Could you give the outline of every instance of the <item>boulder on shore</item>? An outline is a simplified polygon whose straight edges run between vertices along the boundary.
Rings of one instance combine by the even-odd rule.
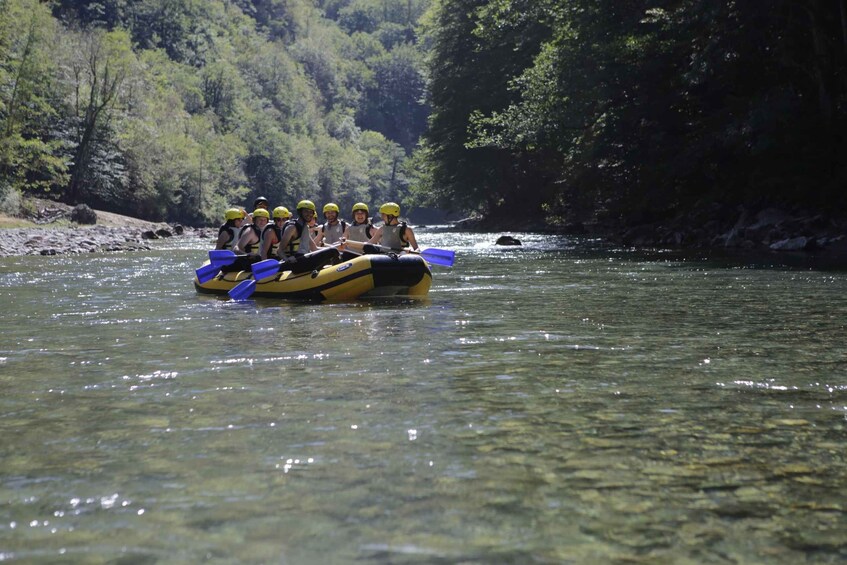
[[[84,225],[93,225],[97,223],[97,213],[86,204],[80,204],[73,208],[70,217],[73,222]]]

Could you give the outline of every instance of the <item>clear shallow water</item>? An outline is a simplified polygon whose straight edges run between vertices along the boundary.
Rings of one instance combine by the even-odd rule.
[[[745,258],[713,259],[607,249],[591,243],[520,233],[524,248],[494,248],[491,236],[420,232],[422,242],[459,251],[454,269],[437,268],[429,300],[310,304],[251,301],[238,304],[195,294],[189,278],[204,256],[201,243],[169,242],[151,253],[0,259],[0,560],[56,562],[493,563],[837,563],[847,559],[847,469],[844,446],[847,411],[847,273]]]

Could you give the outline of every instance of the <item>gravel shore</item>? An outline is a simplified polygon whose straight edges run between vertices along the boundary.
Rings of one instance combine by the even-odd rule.
[[[27,255],[50,255],[145,250],[150,248],[149,244],[151,240],[169,237],[202,237],[210,240],[214,237],[211,229],[194,229],[162,224],[157,226],[145,227],[118,227],[98,225],[74,227],[52,227],[12,228],[0,230],[0,257]]]

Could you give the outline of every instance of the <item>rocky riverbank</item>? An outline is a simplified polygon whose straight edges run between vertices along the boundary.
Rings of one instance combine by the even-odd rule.
[[[784,209],[770,206],[757,208],[741,206],[729,206],[712,202],[667,220],[645,223],[624,225],[620,222],[604,221],[563,225],[543,225],[531,231],[598,237],[614,243],[643,248],[692,249],[727,249],[754,250],[777,253],[790,252],[847,257],[847,218],[832,216],[796,209]],[[508,221],[497,222],[490,219],[470,218],[456,223],[452,229],[494,232],[527,230],[526,224],[521,226]]]
[[[102,211],[88,209],[81,212],[64,204],[34,199],[30,205],[31,212],[19,219],[36,225],[29,227],[7,228],[0,230],[0,257],[24,255],[49,255],[133,251],[150,249],[151,240],[174,237],[196,237],[211,240],[216,236],[216,230],[187,228],[178,224],[171,225],[146,221]],[[83,225],[76,222],[81,216],[94,225]]]
[[[95,225],[93,226],[26,228],[13,228],[0,230],[0,257],[22,255],[49,255],[133,251],[150,249],[150,240],[173,237],[201,237],[212,241],[212,230],[185,228],[181,226],[160,225],[155,229],[147,229],[135,227],[115,227]]]
[[[847,252],[847,220],[801,210],[788,210],[775,207],[756,209],[743,206],[730,207],[713,204],[666,221],[640,225],[614,232],[614,238],[624,244],[640,247],[651,246],[682,248],[722,248],[752,250],[764,250],[774,252],[796,252],[842,254]]]

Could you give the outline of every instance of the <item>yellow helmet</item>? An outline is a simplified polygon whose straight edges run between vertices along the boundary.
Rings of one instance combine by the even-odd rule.
[[[226,210],[225,214],[225,218],[227,221],[232,220],[243,219],[242,211],[238,208],[231,208]]]
[[[312,201],[308,200],[301,200],[297,205],[297,209],[298,211],[302,209],[309,209],[315,212],[316,212],[316,207],[314,203]]]
[[[323,208],[323,213],[325,214],[330,211],[335,211],[333,212],[339,213],[339,208],[336,204],[332,203],[327,203]]]
[[[379,213],[397,217],[401,216],[400,215],[400,206],[393,202],[389,202],[382,205],[379,210]]]
[[[362,210],[367,213],[369,212],[369,208],[368,207],[365,203],[359,202],[355,204],[354,204],[352,208],[352,213],[354,213],[359,210]]]
[[[257,208],[257,209],[253,211],[252,215],[254,219],[260,217],[267,219],[270,219],[270,215],[268,211],[266,209],[262,208]]]
[[[286,219],[291,217],[291,213],[287,208],[282,206],[279,206],[273,209],[273,218],[275,219],[279,218]]]

